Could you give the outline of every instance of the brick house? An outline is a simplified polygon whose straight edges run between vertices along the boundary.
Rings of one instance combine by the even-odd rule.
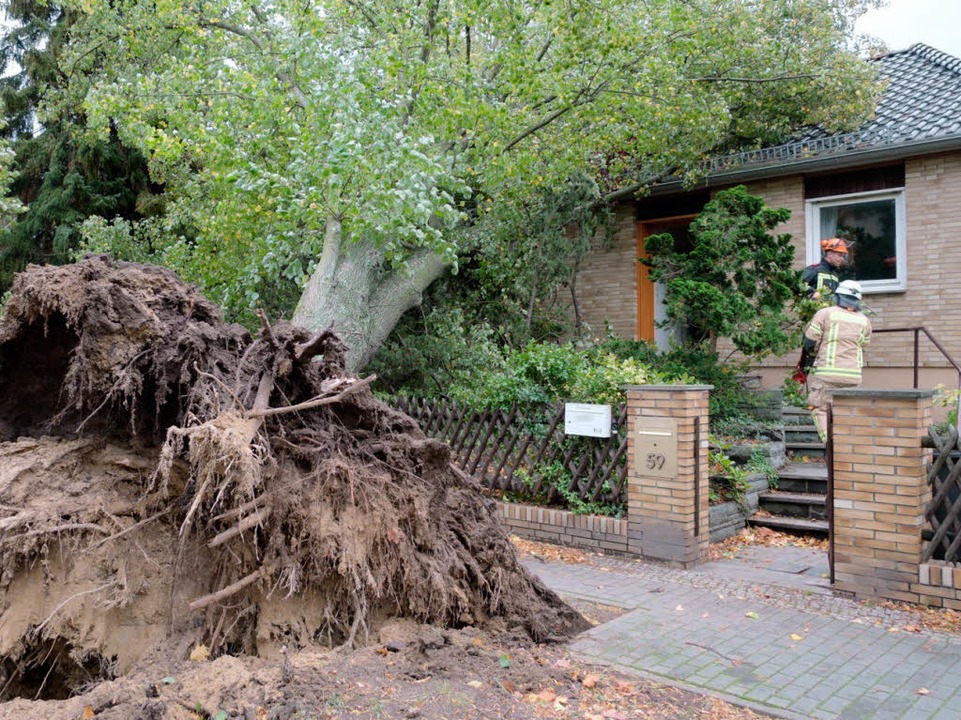
[[[819,239],[840,234],[855,238],[854,275],[863,284],[875,329],[925,327],[952,356],[961,363],[961,60],[921,44],[876,58],[888,83],[874,118],[855,132],[831,135],[817,131],[785,144],[714,159],[704,183],[686,192],[678,183],[664,182],[644,198],[621,203],[617,210],[617,226],[613,244],[596,244],[577,279],[582,317],[599,336],[607,324],[617,336],[655,341],[665,348],[670,332],[655,325],[661,314],[661,295],[637,260],[647,235],[667,231],[682,239],[691,220],[715,191],[742,184],[773,207],[788,207],[793,214],[782,230],[794,236],[797,269],[820,260]],[[912,387],[914,366],[914,332],[878,333],[866,354],[865,387]],[[922,332],[919,343],[920,387],[958,387],[959,373]],[[765,386],[779,387],[798,357],[794,354],[769,359],[759,369]]]

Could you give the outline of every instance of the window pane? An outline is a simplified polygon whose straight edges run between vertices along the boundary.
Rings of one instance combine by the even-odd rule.
[[[822,237],[842,237],[851,243],[850,256],[854,278],[861,280],[883,280],[896,278],[897,266],[896,210],[894,199],[884,199],[821,208],[820,215]]]

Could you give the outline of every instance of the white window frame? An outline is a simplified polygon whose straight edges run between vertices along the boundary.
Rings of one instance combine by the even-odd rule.
[[[905,202],[905,189],[875,191],[816,198],[805,201],[807,265],[819,263],[822,255],[820,247],[821,207],[834,207],[855,204],[867,201],[894,200],[895,204],[896,260],[896,277],[892,279],[870,280],[859,280],[865,293],[901,292],[907,290],[907,264]]]

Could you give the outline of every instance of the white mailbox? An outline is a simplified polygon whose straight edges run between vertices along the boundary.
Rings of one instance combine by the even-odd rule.
[[[610,405],[565,403],[565,434],[572,435],[607,438],[611,436],[612,418]]]

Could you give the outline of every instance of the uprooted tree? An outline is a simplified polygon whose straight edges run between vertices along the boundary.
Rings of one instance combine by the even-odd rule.
[[[89,135],[114,136],[148,157],[151,181],[164,187],[163,212],[136,225],[109,216],[86,227],[92,248],[120,250],[178,269],[236,312],[264,301],[289,312],[288,300],[300,298],[294,319],[318,331],[333,324],[349,347],[349,367],[364,367],[399,319],[472,243],[489,213],[506,205],[497,220],[516,223],[522,237],[527,214],[510,210],[536,204],[543,188],[557,188],[587,170],[605,198],[626,197],[667,174],[689,170],[709,155],[782,139],[801,125],[855,128],[876,104],[875,68],[851,51],[853,21],[872,0],[600,0],[590,3],[515,2],[511,0],[296,2],[285,0],[179,2],[60,0],[78,18],[59,64],[70,86],[45,97],[46,111],[87,118]]]
[[[474,482],[451,465],[448,447],[424,437],[412,419],[374,398],[367,381],[344,372],[342,342],[330,332],[317,333],[264,318],[259,337],[221,320],[220,309],[165,269],[92,257],[70,267],[31,267],[17,278],[0,329],[0,669],[23,682],[46,672],[69,686],[72,669],[107,663],[120,673],[158,645],[180,650],[202,643],[217,653],[268,653],[277,648],[361,643],[385,619],[401,616],[444,626],[485,625],[495,619],[539,639],[568,635],[587,623],[521,567],[505,532]]]

